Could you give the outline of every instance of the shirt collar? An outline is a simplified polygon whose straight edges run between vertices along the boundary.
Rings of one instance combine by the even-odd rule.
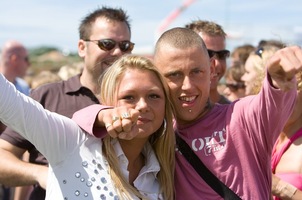
[[[79,74],[77,75],[72,77],[68,79],[69,80],[65,82],[64,93],[71,93],[79,91],[83,86],[82,86],[80,82],[80,78],[81,74]]]
[[[141,171],[142,171],[145,173],[153,172],[155,175],[159,172],[160,168],[160,166],[154,151],[150,143],[148,142],[147,142],[144,147],[142,152],[145,157],[145,165]],[[121,161],[126,164],[126,166],[128,165],[128,161],[117,139],[113,139],[112,142],[112,144],[119,160],[121,163]],[[127,161],[126,163],[123,161]]]

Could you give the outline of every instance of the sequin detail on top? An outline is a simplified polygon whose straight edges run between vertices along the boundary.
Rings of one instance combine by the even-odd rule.
[[[98,163],[94,158],[91,162],[87,161],[82,161],[81,165],[83,170],[84,171],[76,171],[74,174],[75,180],[81,183],[84,183],[86,187],[82,187],[82,184],[78,184],[73,182],[74,181],[68,181],[67,178],[63,179],[62,181],[63,185],[73,184],[74,185],[80,185],[79,188],[75,188],[74,195],[73,197],[64,197],[64,200],[72,199],[76,198],[77,199],[91,199],[93,195],[91,197],[91,191],[98,191],[100,192],[99,199],[104,199],[102,200],[110,199],[119,200],[119,198],[116,194],[115,191],[110,191],[112,187],[110,187],[110,181],[107,180],[107,177],[110,177],[107,170],[104,169],[100,163]],[[106,166],[108,166],[108,162],[104,162]],[[91,188],[95,188],[97,190],[91,190]]]

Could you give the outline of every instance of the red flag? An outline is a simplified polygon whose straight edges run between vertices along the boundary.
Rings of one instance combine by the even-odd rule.
[[[182,5],[170,13],[167,18],[164,19],[159,27],[157,31],[158,31],[159,35],[160,34],[165,31],[165,30],[178,15],[194,2],[197,0],[185,0]]]

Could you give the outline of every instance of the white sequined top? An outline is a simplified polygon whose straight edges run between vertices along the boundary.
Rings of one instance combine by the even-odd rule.
[[[47,200],[74,200],[78,199],[80,200],[115,199],[113,200],[121,199],[117,194],[107,169],[108,164],[106,159],[102,155],[102,140],[89,135],[79,128],[75,122],[66,117],[44,110],[42,106],[30,98],[18,92],[1,74],[0,77],[0,85],[1,89],[0,96],[0,121],[1,121],[14,129],[24,137],[33,143],[40,152],[46,157],[50,164],[47,184],[46,197]],[[160,168],[158,161],[150,145],[148,143],[143,150],[146,160],[146,164],[142,169],[134,182],[134,186],[148,199],[162,199],[162,195],[159,194],[159,184],[156,175]],[[113,139],[113,144],[119,160],[122,172],[128,178],[128,173],[127,169],[128,161],[122,150],[118,141]],[[137,199],[134,195],[132,199]]]

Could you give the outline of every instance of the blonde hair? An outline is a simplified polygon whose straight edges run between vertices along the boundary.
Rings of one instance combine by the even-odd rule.
[[[257,94],[260,92],[265,75],[266,71],[266,67],[268,60],[272,57],[274,53],[280,49],[280,48],[275,46],[269,45],[268,45],[257,49],[257,50],[251,53],[248,59],[251,59],[252,61],[254,70],[257,72],[257,76],[255,80],[254,81],[254,86],[252,92],[252,94]]]
[[[202,33],[206,34],[210,36],[221,36],[224,38],[225,38],[227,34],[224,31],[221,25],[218,24],[212,21],[202,20],[195,20],[185,25],[185,28],[188,28],[196,32],[197,33],[201,32]]]
[[[301,71],[296,74],[297,86],[297,90],[300,91],[302,90],[302,71]]]
[[[150,143],[155,153],[160,164],[160,170],[157,176],[160,184],[160,192],[163,193],[164,199],[174,199],[174,177],[175,155],[175,135],[173,129],[173,111],[169,97],[168,91],[168,87],[160,73],[151,61],[145,57],[133,55],[125,55],[118,60],[105,72],[101,78],[101,84],[102,92],[100,96],[102,104],[115,106],[117,94],[117,87],[119,84],[123,75],[127,69],[134,69],[154,73],[161,83],[164,91],[166,101],[165,104],[165,121],[161,127],[149,138]],[[103,139],[103,147],[104,153],[108,160],[110,175],[120,195],[127,199],[131,199],[130,193],[134,194],[144,200],[144,196],[139,193],[136,188],[131,185],[123,176],[119,167],[118,159],[111,143],[111,138],[108,136]]]
[[[262,86],[262,82],[263,82],[265,76],[266,68],[265,69],[268,60],[271,58],[274,53],[280,49],[281,49],[281,47],[274,45],[267,45],[260,48],[256,51],[251,53],[249,57],[253,58],[253,64],[254,68],[257,72],[258,75],[254,82],[254,87],[252,93],[253,94],[257,94],[259,93]],[[297,81],[297,89],[298,91],[302,90],[302,72],[298,72],[295,76]]]

